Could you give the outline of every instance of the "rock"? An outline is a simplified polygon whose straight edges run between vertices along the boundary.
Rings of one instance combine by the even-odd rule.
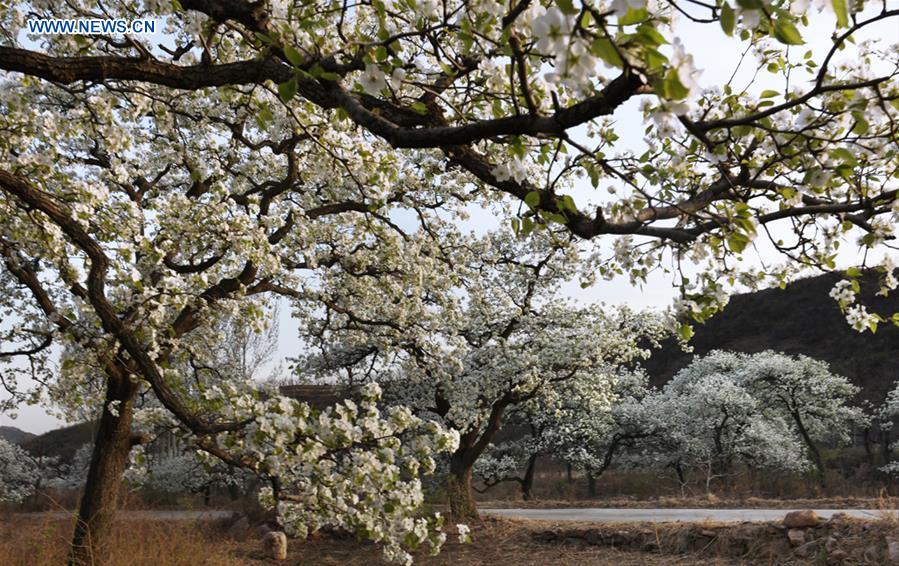
[[[887,551],[887,559],[888,563],[893,564],[899,564],[899,539],[888,538],[886,539]]]
[[[808,558],[814,555],[818,552],[819,545],[819,541],[813,540],[795,548],[794,552],[797,557],[802,558]]]
[[[786,514],[783,520],[783,526],[790,528],[798,528],[813,527],[817,525],[819,521],[819,518],[813,510],[802,510],[798,511],[793,511]]]
[[[870,544],[864,551],[863,555],[863,559],[868,563],[875,564],[880,563],[881,557],[881,553],[879,549],[876,544]]]
[[[787,533],[787,537],[792,547],[798,547],[806,542],[805,535],[804,531],[797,529],[790,529]]]
[[[263,537],[263,544],[268,557],[277,561],[281,561],[287,559],[287,538],[285,533],[281,531],[270,531]]]
[[[837,549],[827,554],[829,564],[841,564],[848,558],[848,554],[844,551],[840,549]]]

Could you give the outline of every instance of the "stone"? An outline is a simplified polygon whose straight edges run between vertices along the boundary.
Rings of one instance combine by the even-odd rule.
[[[880,563],[881,559],[881,553],[879,549],[876,544],[872,544],[865,548],[863,555],[863,558],[867,563],[874,564]]]
[[[888,538],[886,539],[887,551],[886,553],[887,557],[888,563],[893,564],[899,564],[899,539]]]
[[[790,529],[787,533],[787,537],[792,547],[798,547],[806,542],[804,530],[803,532],[801,529]]]
[[[844,551],[840,549],[836,549],[828,554],[828,563],[841,564],[848,558],[848,554]]]
[[[263,537],[263,543],[265,550],[267,556],[272,559],[278,561],[286,560],[287,556],[287,538],[285,533],[281,531],[270,531]]]
[[[790,528],[800,528],[813,527],[817,525],[819,521],[817,514],[812,510],[802,510],[798,511],[793,511],[786,514],[783,520],[783,526]]]
[[[795,548],[794,552],[797,557],[802,558],[809,558],[815,555],[818,551],[820,546],[819,541],[813,540]]]

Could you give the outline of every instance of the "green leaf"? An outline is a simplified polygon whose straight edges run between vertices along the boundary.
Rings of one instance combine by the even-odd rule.
[[[535,209],[537,208],[540,202],[540,196],[539,192],[535,191],[530,191],[532,192],[527,193],[524,200],[525,202],[530,208]]]
[[[787,45],[801,45],[805,43],[800,33],[793,23],[784,17],[779,17],[774,23],[774,35],[777,40]]]
[[[261,107],[255,117],[257,123],[261,129],[265,129],[269,122],[273,121],[273,115],[271,111],[268,107]]]
[[[424,115],[428,114],[428,108],[422,101],[417,101],[410,105],[410,108],[414,111],[419,114]]]
[[[673,100],[680,100],[685,98],[689,94],[689,90],[683,85],[676,70],[671,69],[667,74],[663,82],[663,93],[664,97]]]
[[[649,14],[647,10],[643,8],[637,9],[630,8],[625,15],[618,20],[618,24],[622,26],[637,24],[647,20],[649,18]]]
[[[279,96],[284,103],[288,103],[296,95],[298,88],[296,78],[292,78],[292,79],[283,83],[279,84],[277,88]]]
[[[846,0],[831,0],[831,3],[837,18],[837,23],[838,27],[848,27],[849,23],[848,12]]]
[[[285,55],[288,60],[293,66],[298,67],[302,66],[305,62],[304,58],[293,46],[289,45],[285,45],[283,49]]]
[[[592,52],[598,57],[610,66],[619,68],[623,67],[623,62],[612,42],[607,38],[597,38],[592,45]]]
[[[861,270],[857,267],[849,267],[846,271],[846,275],[850,277],[860,277],[862,274]]]
[[[735,25],[735,13],[729,4],[725,2],[722,6],[719,18],[719,22],[723,31],[729,36],[732,36]]]
[[[681,325],[678,329],[678,335],[682,340],[687,341],[691,339],[694,333],[692,325],[686,323]]]
[[[856,157],[847,149],[842,147],[831,150],[831,156],[839,159],[845,163],[853,166],[858,164]]]
[[[273,42],[271,38],[267,35],[260,32],[255,32],[255,35],[257,39],[266,44],[271,45]]]
[[[750,242],[749,236],[739,232],[735,232],[728,235],[727,240],[728,248],[735,253],[740,253],[747,247]]]
[[[557,0],[556,4],[561,11],[567,14],[575,14],[580,11],[574,7],[572,0]]]
[[[771,98],[779,96],[779,92],[774,90],[765,90],[760,94],[760,98]]]

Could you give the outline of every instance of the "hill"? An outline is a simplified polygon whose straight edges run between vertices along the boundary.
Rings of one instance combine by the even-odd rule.
[[[85,422],[49,431],[41,435],[35,436],[22,443],[23,447],[36,456],[60,456],[63,461],[69,461],[83,444],[93,442],[94,437],[95,423],[91,422]]]
[[[15,444],[21,444],[36,435],[22,430],[16,427],[8,426],[0,426],[0,438]]]
[[[862,388],[861,397],[879,404],[899,379],[899,327],[883,323],[875,334],[857,332],[849,326],[836,303],[827,295],[840,276],[835,273],[795,281],[784,289],[770,289],[733,296],[726,308],[703,325],[697,325],[691,344],[694,350],[692,354],[681,351],[671,340],[645,364],[653,385],[663,384],[680,369],[689,364],[693,356],[720,349],[754,353],[768,349],[811,356],[828,362],[834,371],[843,375]],[[862,301],[872,312],[885,313],[899,312],[899,290],[886,297],[875,296],[878,289],[874,273],[868,273],[862,282]]]

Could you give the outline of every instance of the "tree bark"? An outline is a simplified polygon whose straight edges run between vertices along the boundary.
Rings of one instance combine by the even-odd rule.
[[[471,486],[473,465],[468,462],[467,453],[458,451],[452,455],[450,462],[450,472],[447,482],[448,499],[452,516],[458,520],[465,520],[478,519],[479,516],[473,495],[473,491]]]
[[[598,492],[597,489],[597,476],[592,473],[587,473],[588,489],[588,498],[595,498]]]
[[[127,466],[133,439],[131,432],[133,413],[133,399],[136,388],[126,376],[107,379],[107,393],[94,443],[93,452],[84,490],[80,503],[78,520],[75,526],[68,562],[68,566],[82,566],[103,563],[106,552],[106,537],[115,515],[122,476]],[[112,402],[117,416],[109,409]]]

